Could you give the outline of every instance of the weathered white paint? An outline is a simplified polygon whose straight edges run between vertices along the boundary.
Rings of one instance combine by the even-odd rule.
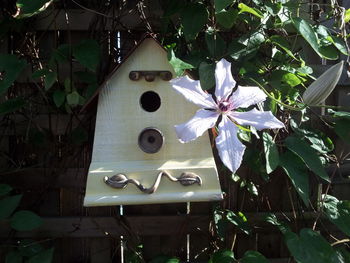
[[[89,171],[84,206],[93,206],[123,204],[136,204],[217,200],[222,198],[218,177],[208,135],[206,134],[192,142],[185,144],[179,142],[175,134],[174,126],[190,119],[198,108],[185,100],[182,96],[172,89],[170,83],[159,78],[152,82],[147,82],[143,78],[137,81],[130,81],[129,72],[133,70],[169,70],[174,74],[172,67],[168,62],[166,52],[152,38],[144,40],[141,44],[128,58],[106,83],[99,96],[92,160]],[[157,175],[160,170],[166,171],[177,178],[183,172],[193,172],[201,176],[203,182],[202,187],[196,184],[184,187],[178,183],[170,182],[167,178],[163,178],[158,190],[152,194],[145,194],[141,192],[132,184],[123,189],[114,189],[102,182],[105,175],[109,176],[119,173],[124,173],[130,178],[137,179],[146,187],[150,187],[154,182]],[[156,127],[163,133],[165,140],[162,148],[155,154],[144,153],[138,146],[138,135],[145,127]],[[142,94],[147,91],[154,91],[161,97],[161,107],[156,112],[148,112],[141,108],[139,101]]]

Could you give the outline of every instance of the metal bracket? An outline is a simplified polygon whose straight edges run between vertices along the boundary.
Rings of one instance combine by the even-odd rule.
[[[161,181],[162,176],[166,176],[170,181],[175,182],[179,182],[181,185],[186,186],[192,185],[196,183],[201,186],[203,180],[197,174],[189,172],[185,172],[181,174],[178,178],[173,177],[168,173],[164,171],[160,171],[153,185],[149,188],[144,187],[140,182],[134,179],[129,179],[126,175],[121,173],[111,176],[112,177],[105,176],[103,180],[108,185],[113,188],[122,189],[126,187],[130,183],[136,185],[142,193],[152,194],[157,190],[159,185]]]
[[[165,81],[168,81],[172,79],[172,73],[169,71],[131,71],[129,74],[130,81],[131,80],[136,81],[140,79],[142,76],[144,77],[146,81],[150,82],[154,81],[156,76],[160,76],[161,79]]]

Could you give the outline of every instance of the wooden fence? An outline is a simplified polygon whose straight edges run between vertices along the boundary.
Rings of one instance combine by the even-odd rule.
[[[284,218],[293,218],[293,211],[303,214],[305,220],[296,223],[307,226],[317,216],[311,212],[302,211],[292,199],[296,199],[296,194],[283,187],[291,188],[285,176],[274,176],[268,184],[244,166],[238,172],[243,177],[250,178],[258,183],[266,195],[254,197],[231,180],[229,175],[220,171],[221,185],[227,197],[224,203],[192,203],[92,208],[84,208],[82,204],[85,188],[87,170],[90,162],[96,109],[92,107],[80,115],[67,114],[63,111],[52,111],[46,107],[42,107],[40,94],[37,86],[30,76],[39,63],[46,63],[51,50],[60,44],[68,42],[74,45],[84,38],[92,37],[99,40],[102,48],[102,61],[98,75],[100,82],[127,52],[132,48],[143,33],[150,30],[148,22],[156,29],[159,25],[159,8],[150,1],[145,12],[149,21],[145,21],[135,7],[131,13],[127,13],[125,5],[133,5],[135,1],[120,1],[120,7],[109,10],[107,5],[99,10],[91,10],[85,0],[78,3],[73,1],[59,9],[50,9],[29,21],[27,33],[10,32],[0,46],[1,54],[26,49],[20,44],[33,45],[40,53],[41,62],[32,57],[33,63],[20,78],[11,90],[12,96],[20,94],[29,94],[33,108],[2,117],[0,131],[1,135],[0,148],[5,158],[1,158],[1,182],[9,184],[24,195],[20,208],[33,210],[43,217],[44,223],[38,230],[27,232],[12,232],[7,221],[0,223],[0,239],[5,243],[18,238],[29,238],[37,241],[47,247],[54,246],[54,262],[121,262],[130,251],[142,251],[143,258],[147,261],[160,254],[173,255],[189,262],[206,262],[215,247],[216,238],[213,222],[213,209],[218,205],[236,211],[243,211],[249,220],[257,225],[249,236],[231,226],[227,231],[226,247],[233,247],[237,257],[241,257],[247,249],[256,249],[274,262],[289,262],[289,254],[277,229],[265,222],[264,217],[266,212],[273,212]],[[74,144],[70,139],[71,133],[77,127],[83,127],[87,132],[87,141],[81,144]],[[320,187],[315,181],[311,190],[311,199],[316,200],[318,196]],[[59,81],[63,80],[70,74],[68,68],[60,68]],[[28,136],[37,136],[38,144],[27,144]],[[344,181],[340,180],[337,188],[341,194],[348,195],[340,188]],[[0,260],[4,258],[5,249],[1,249]],[[32,130],[42,132],[33,134]]]

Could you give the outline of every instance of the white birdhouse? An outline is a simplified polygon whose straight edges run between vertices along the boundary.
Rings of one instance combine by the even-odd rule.
[[[89,168],[84,206],[96,206],[185,202],[221,200],[222,196],[217,172],[208,135],[204,135],[192,142],[184,144],[179,141],[175,132],[174,125],[187,121],[198,110],[196,106],[187,101],[173,89],[169,81],[175,74],[167,59],[167,53],[159,43],[152,37],[145,37],[132,51],[126,59],[109,76],[98,91],[98,101],[95,134],[93,146],[92,160]]]

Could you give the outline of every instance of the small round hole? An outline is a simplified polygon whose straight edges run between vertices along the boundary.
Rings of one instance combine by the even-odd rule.
[[[161,100],[159,96],[156,92],[151,91],[147,91],[141,95],[140,102],[141,107],[146,111],[150,112],[154,112],[159,109],[159,108],[161,104]]]
[[[150,144],[151,142],[151,144],[155,142],[155,137],[151,136],[149,136],[147,140]]]

